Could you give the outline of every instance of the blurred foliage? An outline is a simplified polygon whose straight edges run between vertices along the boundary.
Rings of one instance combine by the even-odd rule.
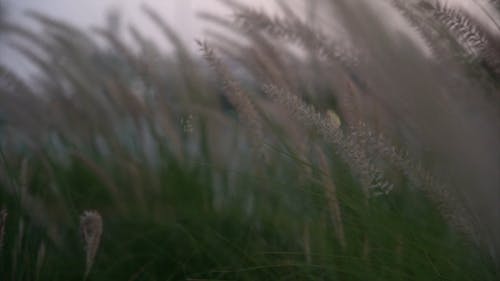
[[[85,249],[78,218],[86,210],[97,210],[103,218],[103,236],[88,280],[497,280],[496,240],[486,241],[499,225],[489,224],[489,233],[463,215],[463,205],[484,224],[491,218],[477,206],[491,207],[496,191],[482,189],[482,182],[474,182],[482,173],[470,167],[470,177],[448,177],[447,168],[455,172],[475,158],[465,153],[455,156],[464,150],[461,140],[496,155],[487,142],[496,137],[487,122],[475,131],[469,128],[485,120],[496,120],[496,111],[485,105],[498,105],[496,74],[481,63],[482,56],[473,60],[453,34],[437,21],[414,27],[423,32],[432,26],[438,32],[427,35],[442,39],[432,50],[439,56],[429,57],[402,35],[395,41],[375,13],[363,5],[347,1],[325,2],[345,13],[339,19],[353,39],[352,49],[339,45],[325,23],[325,30],[315,30],[299,19],[288,6],[282,6],[283,18],[273,17],[227,0],[236,17],[227,34],[214,27],[207,42],[199,42],[204,61],[192,54],[173,29],[150,7],[143,10],[165,36],[174,51],[165,51],[133,25],[124,30],[116,13],[109,16],[109,26],[85,32],[67,23],[33,12],[29,14],[43,29],[39,33],[11,22],[3,25],[10,37],[9,45],[38,68],[26,82],[7,67],[1,67],[0,108],[0,202],[7,210],[0,256],[0,280],[64,280],[85,279]],[[215,26],[227,26],[228,19],[210,15],[201,15]],[[421,17],[430,16],[418,6],[398,6]],[[485,162],[479,167],[486,172],[496,167]]]

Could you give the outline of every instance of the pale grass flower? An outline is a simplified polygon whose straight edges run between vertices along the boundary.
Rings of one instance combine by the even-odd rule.
[[[89,273],[95,259],[96,254],[98,250],[100,242],[103,229],[103,224],[101,215],[96,211],[85,211],[80,218],[80,230],[84,239],[86,256],[86,264],[85,277],[87,277]]]

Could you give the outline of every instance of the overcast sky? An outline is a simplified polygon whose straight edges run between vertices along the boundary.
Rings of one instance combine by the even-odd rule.
[[[12,18],[19,19],[24,19],[22,10],[31,9],[77,24],[82,27],[87,27],[104,23],[105,15],[111,8],[117,9],[124,16],[125,22],[132,22],[143,29],[149,30],[151,26],[148,20],[140,10],[141,4],[146,4],[152,7],[159,13],[164,16],[164,19],[177,30],[181,31],[186,39],[192,39],[201,35],[203,28],[203,22],[197,18],[196,13],[200,11],[204,11],[230,14],[218,0],[87,0],[83,1],[69,0],[5,0],[8,6]],[[247,0],[243,2],[251,3],[253,6],[264,7],[269,10],[272,5],[273,0]],[[155,38],[157,30],[151,28],[151,35]]]
[[[132,22],[147,32],[154,37],[158,36],[157,31],[150,24],[147,18],[141,13],[140,9],[141,3],[146,3],[152,7],[163,16],[165,20],[184,35],[184,39],[192,41],[196,37],[200,37],[203,29],[203,21],[198,20],[195,14],[199,11],[205,11],[225,14],[230,14],[218,0],[86,0],[82,1],[72,0],[4,0],[8,6],[8,10],[13,18],[20,20],[25,19],[22,12],[27,9],[33,9],[60,19],[66,20],[83,27],[104,23],[105,13],[111,8],[116,8],[123,14],[126,22]],[[475,14],[479,14],[483,13],[477,3],[487,4],[488,0],[440,0],[442,2],[463,7]],[[275,0],[239,0],[255,7],[261,7],[269,11],[273,10]],[[378,0],[366,1],[378,5],[386,1]],[[298,1],[296,0],[286,0],[286,2]],[[316,0],[306,0],[303,2],[312,1],[318,1]],[[396,20],[396,25],[402,24]],[[486,18],[483,14],[480,18]],[[386,8],[382,10],[391,10]],[[487,6],[483,7],[488,10]],[[386,18],[393,18],[389,16]]]
[[[149,37],[157,40],[161,46],[165,42],[159,31],[141,11],[141,4],[147,4],[157,12],[174,28],[181,34],[186,43],[195,49],[194,39],[202,37],[203,23],[196,15],[199,11],[206,11],[224,14],[230,13],[219,1],[215,0],[86,0],[82,1],[74,0],[4,0],[10,20],[30,26],[35,28],[34,22],[25,15],[24,10],[34,10],[53,17],[87,29],[93,26],[101,26],[105,23],[106,13],[112,9],[118,10],[123,17],[123,22],[127,24],[132,23],[140,29]],[[1,48],[2,55],[0,61],[23,73],[31,68],[26,61],[20,58],[16,52],[5,48]],[[250,0],[264,7],[268,7],[270,0]]]
[[[74,22],[82,26],[87,26],[103,21],[103,14],[111,8],[118,8],[128,18],[139,24],[145,21],[139,10],[141,3],[145,3],[153,7],[160,13],[164,15],[166,20],[175,27],[182,29],[193,34],[199,33],[202,23],[196,19],[196,11],[212,11],[220,13],[227,12],[219,1],[215,0],[87,0],[83,1],[69,0],[5,0],[9,7],[10,12],[19,17],[22,15],[22,11],[26,9],[33,9],[56,17]],[[478,3],[482,3],[485,9],[489,9],[486,5],[489,0],[440,0],[441,2],[463,7],[476,13],[481,13]],[[264,7],[269,10],[272,10],[274,0],[239,0],[245,3],[258,7]],[[375,3],[385,1],[379,0],[367,1]],[[286,2],[291,2],[294,0],[289,0]]]
[[[140,6],[144,3],[154,8],[172,26],[182,35],[184,40],[195,48],[194,39],[203,37],[202,33],[204,22],[198,19],[196,15],[199,11],[212,12],[230,15],[230,11],[226,10],[218,0],[86,0],[82,1],[72,0],[4,0],[7,4],[7,8],[11,19],[26,24],[30,22],[22,12],[27,9],[35,10],[59,19],[65,20],[84,28],[104,24],[106,12],[113,8],[118,9],[124,17],[125,24],[133,23],[149,36],[158,39],[162,38],[159,31],[151,24],[149,20],[141,11]],[[381,12],[387,14],[384,16],[396,29],[411,30],[401,17],[395,13],[391,14],[389,5],[383,0],[366,0],[366,2],[377,6]],[[482,10],[478,7],[478,3],[482,3],[484,9],[492,13],[494,12],[486,6],[488,0],[441,0],[453,6],[460,6],[470,11],[481,19],[487,19]],[[275,0],[239,0],[255,7],[259,7],[267,11],[273,11]],[[284,0],[288,2],[300,2],[300,0]],[[316,1],[318,0],[304,0],[301,2]],[[489,25],[493,28],[497,28],[490,22]]]

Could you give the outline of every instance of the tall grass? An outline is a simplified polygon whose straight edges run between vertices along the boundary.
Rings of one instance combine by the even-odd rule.
[[[144,13],[164,35],[174,51],[163,50],[137,27],[98,27],[89,32],[32,11],[28,15],[43,28],[39,33],[12,22],[2,23],[10,46],[38,68],[29,79],[21,79],[10,67],[2,66],[0,105],[0,208],[0,280],[477,280],[497,280],[498,274],[499,233],[499,132],[498,38],[466,12],[431,2],[386,1],[387,5],[409,23],[406,32],[395,31],[370,1],[318,1],[314,26],[283,2],[278,15],[270,15],[237,2],[224,1],[234,12],[233,19],[202,13],[211,28],[197,44],[200,53],[190,53],[188,44],[151,8],[143,7]]]

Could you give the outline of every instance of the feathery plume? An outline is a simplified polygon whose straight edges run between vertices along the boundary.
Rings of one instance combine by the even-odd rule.
[[[434,14],[439,21],[456,37],[458,42],[472,55],[476,56],[482,53],[483,51],[489,44],[487,39],[478,27],[465,15],[454,9],[448,8],[442,5],[437,5],[434,9]]]
[[[479,243],[478,233],[474,228],[474,219],[468,212],[463,205],[451,191],[451,187],[434,176],[426,169],[414,159],[409,156],[407,152],[402,151],[389,142],[384,136],[380,134],[376,136],[365,124],[360,124],[358,127],[353,129],[353,133],[361,144],[371,150],[370,156],[373,158],[375,156],[384,158],[401,171],[411,184],[423,191],[427,198],[435,204],[443,217],[450,225],[477,244]],[[384,194],[393,188],[383,183],[379,188]]]
[[[208,44],[207,42],[197,41],[201,51],[205,59],[215,71],[219,78],[222,80],[225,94],[228,99],[240,115],[245,125],[247,125],[252,135],[251,142],[263,159],[267,161],[267,155],[263,146],[264,135],[260,117],[253,103],[245,92],[235,80],[231,77],[230,72],[227,68],[217,56],[212,48]]]
[[[346,242],[344,228],[342,220],[342,215],[339,202],[337,196],[336,186],[333,180],[328,163],[327,159],[322,149],[318,146],[316,147],[319,163],[319,167],[321,170],[322,176],[322,180],[324,185],[327,202],[331,215],[332,222],[333,222],[337,238],[342,248],[346,248]]]
[[[381,171],[376,166],[372,164],[363,147],[356,144],[353,140],[353,136],[344,133],[330,117],[325,117],[316,111],[314,107],[303,102],[299,97],[294,95],[283,89],[271,84],[263,86],[263,90],[273,101],[283,105],[290,113],[294,117],[304,126],[317,132],[322,138],[336,146],[337,152],[349,166],[355,175],[358,176],[366,194],[370,191],[377,189],[383,184],[387,184],[384,180]]]
[[[349,69],[358,64],[358,59],[359,55],[352,47],[348,48],[342,47],[336,42],[330,43],[326,36],[319,31],[313,29],[296,17],[285,20],[278,18],[272,18],[265,14],[254,10],[250,8],[242,7],[237,10],[235,17],[237,22],[243,29],[249,31],[263,31],[276,38],[284,39],[314,52],[318,55],[324,57],[333,62],[338,62],[343,66]]]
[[[436,31],[429,24],[415,8],[407,1],[401,0],[391,0],[390,2],[395,9],[405,18],[407,22],[420,37],[424,41],[425,45],[431,53],[435,60],[441,58],[437,55],[442,55],[447,49],[443,46],[439,46],[438,42],[440,38]]]
[[[80,230],[84,239],[86,255],[86,264],[85,277],[87,277],[93,264],[99,246],[102,233],[103,227],[102,219],[100,215],[97,211],[85,211],[80,218]]]

